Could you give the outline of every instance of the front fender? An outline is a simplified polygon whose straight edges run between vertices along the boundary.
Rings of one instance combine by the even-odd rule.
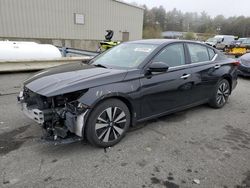
[[[125,82],[117,83],[91,88],[81,97],[77,100],[80,102],[92,108],[100,101],[106,98],[115,97],[122,97],[128,100],[132,103],[134,102],[132,101],[136,98],[137,94],[136,94],[139,88],[139,81],[132,81],[130,82]]]
[[[113,84],[100,86],[101,87],[90,88],[83,96],[78,99],[78,101],[88,106],[89,106],[90,109],[86,115],[86,118],[84,124],[82,128],[82,135],[84,135],[84,132],[87,121],[88,118],[91,113],[92,109],[100,102],[106,99],[111,98],[118,98],[125,102],[128,107],[130,108],[132,122],[132,125],[134,125],[136,121],[137,116],[140,112],[140,103],[138,99],[139,97],[139,80],[133,80],[135,81],[117,83]]]

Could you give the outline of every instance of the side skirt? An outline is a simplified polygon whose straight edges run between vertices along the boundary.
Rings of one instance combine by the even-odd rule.
[[[188,105],[181,107],[176,108],[162,113],[158,114],[148,117],[137,120],[138,123],[141,122],[156,118],[168,115],[174,113],[181,111],[197,106],[208,103],[209,101],[209,99],[205,99],[207,100],[204,100]]]

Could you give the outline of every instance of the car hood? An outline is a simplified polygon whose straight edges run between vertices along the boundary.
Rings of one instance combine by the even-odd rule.
[[[217,43],[213,42],[206,41],[205,43],[211,45],[215,45]]]
[[[73,92],[90,88],[106,84],[122,81],[127,73],[127,70],[110,69],[102,68],[91,65],[83,64],[81,61],[76,63],[72,63],[59,66],[52,68],[39,72],[24,82],[24,86],[34,92],[47,97],[55,96]]]
[[[238,59],[241,64],[242,65],[246,67],[250,67],[250,53],[246,53],[246,54],[242,56],[239,58]]]

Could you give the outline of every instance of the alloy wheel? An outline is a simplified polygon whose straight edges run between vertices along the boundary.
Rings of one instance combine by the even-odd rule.
[[[127,121],[125,112],[118,107],[110,107],[106,109],[98,116],[98,117],[96,120],[95,127],[95,131],[97,136],[100,141],[107,143],[107,142],[111,142],[117,139],[123,134],[125,127]]]
[[[226,102],[228,98],[230,93],[230,89],[228,84],[224,82],[222,82],[218,88],[216,100],[217,104],[222,105],[225,103],[226,103]]]

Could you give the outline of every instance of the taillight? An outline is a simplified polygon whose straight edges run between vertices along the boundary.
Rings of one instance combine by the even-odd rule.
[[[238,66],[240,65],[240,62],[238,61],[236,61],[232,63],[233,65]]]

